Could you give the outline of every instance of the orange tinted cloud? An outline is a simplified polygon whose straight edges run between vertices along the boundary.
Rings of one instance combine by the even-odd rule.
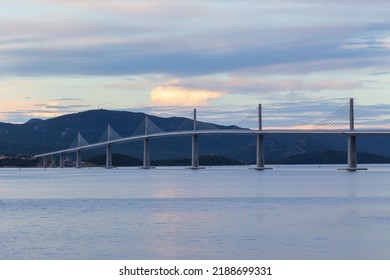
[[[162,86],[153,89],[151,93],[151,100],[153,105],[160,106],[202,106],[207,105],[209,100],[218,98],[222,96],[223,94],[219,92],[210,91],[202,90],[195,90],[178,87],[170,86],[166,87]]]

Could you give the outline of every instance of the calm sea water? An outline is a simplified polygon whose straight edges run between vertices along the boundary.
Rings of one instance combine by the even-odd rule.
[[[274,166],[273,170],[259,172],[243,167],[214,167],[196,171],[182,168],[161,168],[146,170],[131,168],[107,169],[0,169],[0,259],[390,259],[390,165],[368,165],[369,171],[352,172],[337,171],[338,166]]]

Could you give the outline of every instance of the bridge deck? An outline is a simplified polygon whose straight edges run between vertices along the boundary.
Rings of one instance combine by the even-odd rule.
[[[262,130],[230,129],[225,130],[205,130],[179,131],[158,133],[134,136],[119,138],[119,139],[102,142],[71,148],[35,155],[36,158],[50,156],[54,155],[71,153],[79,151],[119,144],[146,139],[169,137],[174,137],[198,135],[348,135],[390,135],[390,130],[349,130],[309,130],[305,129],[299,130]]]

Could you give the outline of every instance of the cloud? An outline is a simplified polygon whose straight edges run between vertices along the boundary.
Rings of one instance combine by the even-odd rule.
[[[76,110],[88,108],[91,106],[87,105],[61,105],[56,102],[49,102],[51,103],[43,104],[35,104],[35,106],[41,108],[41,110],[39,111],[46,112],[50,112],[54,111],[59,110],[71,111]]]
[[[286,76],[276,77],[257,77],[253,71],[252,73],[246,75],[239,73],[235,73],[221,77],[215,76],[189,78],[178,83],[180,86],[194,88],[198,86],[211,89],[215,91],[220,91],[232,93],[250,94],[254,92],[260,93],[289,92],[294,91],[307,92],[330,91],[341,91],[358,89],[364,87],[363,82],[356,80],[350,80],[334,78],[322,79],[307,79]]]
[[[382,14],[382,9],[368,7],[367,14],[354,12],[352,19],[348,18],[350,6],[338,4],[340,11],[336,13],[334,7],[320,3],[315,5],[296,5],[291,1],[281,1],[274,5],[261,1],[239,1],[230,1],[226,4],[222,1],[153,1],[146,4],[140,1],[130,4],[125,1],[63,1],[57,0],[49,1],[35,0],[45,16],[38,17],[33,14],[17,14],[5,20],[6,24],[0,26],[0,58],[2,62],[0,69],[0,74],[31,75],[41,76],[52,75],[115,75],[164,73],[185,76],[223,73],[256,67],[261,68],[283,65],[291,65],[290,69],[302,69],[301,65],[309,63],[314,67],[316,62],[334,60],[336,63],[324,63],[314,71],[339,69],[344,65],[351,65],[351,61],[363,61],[374,66],[377,61],[369,58],[381,58],[389,56],[382,51],[386,43],[380,44],[380,49],[372,48],[368,51],[353,44],[353,39],[388,30],[390,24]],[[370,20],[374,14],[379,21]],[[280,3],[289,4],[282,8]]]
[[[64,97],[66,98],[61,98],[53,99],[53,101],[82,101],[82,99],[76,98],[68,98]]]
[[[386,49],[390,49],[390,37],[388,36],[373,36],[375,37],[361,38],[355,39],[348,42],[339,47],[341,48],[340,49],[352,50],[357,49],[376,49],[380,50],[381,49],[385,50]]]
[[[212,105],[233,106],[272,102],[276,100],[302,100],[365,95],[365,102],[387,102],[386,74],[390,70],[389,37],[390,21],[388,15],[390,1],[374,1],[375,4],[361,0],[331,1],[290,0],[196,1],[192,0],[152,1],[98,0],[22,0],[4,2],[0,11],[4,24],[0,25],[0,81],[5,99],[31,97],[31,102],[20,107],[2,106],[3,110],[25,110],[27,117],[30,112],[39,114],[39,108],[48,115],[56,111],[64,113],[82,108],[63,108],[63,103],[81,103],[98,105],[113,109],[123,106],[151,106],[191,106],[208,105],[211,109],[210,116],[217,116]],[[15,77],[29,77],[30,84],[21,84]],[[71,81],[62,77],[76,77],[89,78],[85,81]],[[369,73],[371,79],[378,81],[378,88],[373,88],[372,83],[367,82]],[[51,101],[60,103],[40,107],[34,106]],[[17,80],[4,85],[3,79]],[[59,97],[77,97],[69,99],[55,99]],[[124,80],[120,77],[134,78],[138,79]],[[170,83],[175,78],[178,82]]]
[[[178,87],[170,86],[167,87],[162,86],[154,88],[152,91],[150,98],[153,104],[157,106],[203,106],[207,105],[209,100],[218,98],[222,96],[223,93],[204,90],[195,90]]]
[[[349,98],[338,98],[334,99],[318,99],[314,100],[306,99],[300,99],[293,101],[281,101],[275,100],[270,103],[263,104],[262,108],[263,114],[263,129],[273,129],[277,128],[282,129],[309,129],[315,127],[328,118],[343,107],[347,108],[339,117],[344,119],[345,124],[349,121],[348,107],[349,103]],[[217,123],[223,125],[235,125],[247,128],[257,128],[258,114],[257,104],[245,105],[231,105],[219,106],[211,105],[206,107],[198,108],[198,121]],[[355,118],[356,124],[360,124],[369,119],[374,127],[387,123],[390,118],[390,110],[388,105],[362,106],[355,101]],[[191,118],[192,114],[192,107],[176,106],[153,106],[137,108],[144,112],[163,117],[170,117],[175,116]],[[134,110],[134,108],[127,108],[126,110]]]
[[[60,102],[51,101],[47,103],[33,103],[33,100],[27,99],[23,99],[18,101],[13,101],[3,102],[0,106],[0,116],[3,121],[13,122],[16,123],[20,123],[32,118],[50,118],[60,116],[66,114],[79,112],[81,110],[85,110],[90,108],[90,105],[76,104],[72,104],[66,105],[58,103]]]

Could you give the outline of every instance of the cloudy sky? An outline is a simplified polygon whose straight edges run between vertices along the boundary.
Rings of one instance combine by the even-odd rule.
[[[367,106],[373,114],[386,118],[390,112],[390,30],[390,1],[337,0],[272,0],[224,0],[48,0],[0,0],[0,122],[22,123],[34,117],[45,118],[97,108],[120,110],[141,111],[162,116],[190,116],[192,108],[197,107],[200,119],[222,123],[237,123],[253,111],[259,103],[263,104],[265,119],[272,125],[305,125],[317,123],[354,97],[360,106]]]

